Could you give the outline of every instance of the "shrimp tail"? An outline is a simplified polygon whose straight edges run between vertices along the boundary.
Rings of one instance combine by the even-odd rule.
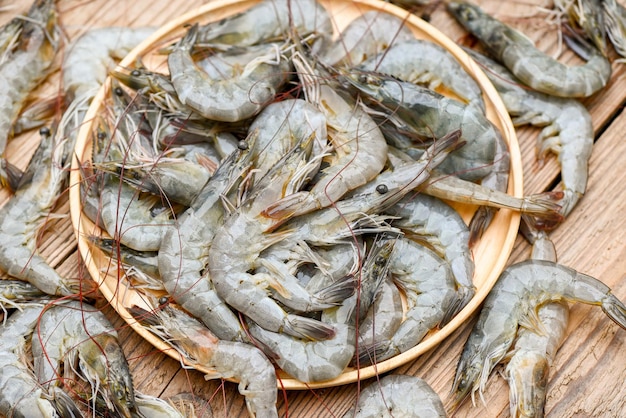
[[[538,230],[549,230],[553,229],[561,223],[564,218],[561,212],[562,207],[559,203],[565,194],[561,191],[551,191],[528,196],[524,198],[523,218],[527,225]]]
[[[439,325],[440,328],[444,326],[458,313],[465,307],[474,296],[476,291],[475,287],[460,286],[457,290],[456,297],[450,304],[443,317]]]
[[[498,209],[496,208],[485,206],[480,206],[476,211],[471,220],[469,226],[469,230],[470,234],[468,242],[469,247],[473,248],[474,246],[482,236],[490,224],[494,216]]]
[[[327,287],[322,289],[314,294],[315,298],[328,304],[339,305],[346,299],[354,294],[357,285],[357,281],[354,275],[349,275]]]
[[[369,345],[364,345],[360,346],[356,355],[358,358],[359,366],[371,365],[390,357],[390,352],[392,349],[392,345],[391,341],[379,341]],[[395,353],[391,353],[392,355]]]
[[[61,417],[69,417],[71,418],[84,416],[78,407],[72,398],[65,392],[60,388],[56,386],[50,386],[50,394],[55,408]]]
[[[297,335],[304,339],[313,341],[324,340],[334,337],[336,332],[333,326],[324,323],[314,319],[290,314],[288,314],[285,323],[283,332],[284,332],[290,335]]]
[[[297,192],[280,199],[262,211],[261,214],[266,217],[282,222],[292,217],[296,212],[298,207],[304,202],[309,199],[309,193],[305,192]]]
[[[4,188],[8,188],[13,191],[16,191],[19,187],[21,180],[23,172],[18,168],[12,164],[8,162],[5,158],[0,158],[0,183]]]
[[[602,302],[601,308],[607,316],[622,328],[626,330],[626,306],[616,297],[612,294],[609,294]]]

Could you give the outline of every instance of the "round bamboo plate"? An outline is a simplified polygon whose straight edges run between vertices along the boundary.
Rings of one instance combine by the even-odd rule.
[[[395,357],[371,366],[358,369],[347,368],[339,377],[325,382],[304,383],[294,379],[279,370],[279,388],[295,390],[335,386],[350,383],[392,370],[414,359],[437,345],[465,321],[480,305],[506,265],[518,231],[520,217],[518,213],[502,209],[497,212],[491,225],[473,250],[476,266],[474,282],[477,288],[476,294],[467,306],[443,328],[432,332],[417,346]],[[89,243],[86,236],[103,233],[82,212],[79,183],[83,180],[79,168],[90,161],[94,117],[101,111],[108,86],[108,81],[93,100],[79,134],[72,166],[70,194],[71,215],[81,254],[92,277],[97,283],[102,293],[125,321],[149,343],[179,360],[181,356],[167,344],[138,324],[128,312],[128,308],[135,305],[150,309],[138,291],[128,286],[120,277],[122,273],[108,257]],[[511,167],[508,193],[521,198],[523,191],[523,177],[520,152],[512,123],[498,94],[478,65],[452,41],[435,28],[417,17],[398,7],[376,0],[319,0],[332,17],[336,31],[341,31],[348,23],[361,14],[373,10],[394,15],[404,20],[416,37],[434,42],[448,50],[475,79],[482,89],[487,109],[487,116],[500,130],[510,149]],[[215,21],[246,9],[255,4],[259,0],[218,0],[210,3],[193,12],[180,17],[163,27],[136,48],[121,62],[119,66],[132,66],[140,56],[147,67],[162,72],[166,72],[165,58],[154,51],[181,37],[189,24]],[[475,207],[455,205],[467,222],[471,216]],[[199,369],[202,373],[211,371]]]

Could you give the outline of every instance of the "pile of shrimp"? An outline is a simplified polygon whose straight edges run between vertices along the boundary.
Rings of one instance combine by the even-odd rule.
[[[165,66],[145,66],[140,58],[132,68],[115,68],[105,86],[103,104],[88,138],[93,152],[81,165],[81,211],[96,227],[86,239],[110,258],[123,287],[137,290],[141,301],[128,309],[137,322],[178,352],[186,365],[212,371],[206,377],[235,379],[251,416],[277,417],[277,367],[304,384],[336,379],[348,368],[376,364],[410,350],[457,315],[475,297],[473,249],[500,207],[522,212],[524,234],[535,247],[533,259],[507,268],[491,293],[461,357],[454,382],[453,409],[469,394],[482,393],[492,369],[506,360],[513,416],[541,416],[545,394],[545,377],[565,333],[569,300],[600,305],[610,318],[626,329],[626,308],[600,281],[557,263],[548,235],[572,210],[585,191],[593,131],[587,111],[576,99],[602,89],[611,75],[608,60],[590,46],[579,43],[589,62],[580,68],[559,67],[470,4],[450,2],[447,9],[485,43],[485,48],[509,70],[469,50],[486,68],[516,123],[543,126],[541,152],[559,151],[564,189],[518,198],[507,195],[510,153],[500,131],[487,117],[480,87],[449,52],[432,42],[417,39],[402,20],[383,12],[364,12],[336,34],[328,12],[314,0],[266,0],[221,21],[190,25],[180,39],[161,47]],[[134,392],[128,365],[111,324],[84,297],[88,283],[60,275],[37,254],[36,237],[64,186],[79,124],[110,68],[101,63],[121,58],[154,29],[107,28],[86,33],[70,50],[63,62],[64,114],[53,129],[41,128],[42,141],[24,173],[3,158],[0,162],[0,183],[15,194],[0,210],[0,267],[13,278],[0,297],[5,320],[1,341],[21,341],[17,348],[0,343],[0,412],[8,416],[81,416],[81,409],[123,416],[186,416],[162,400]],[[0,152],[13,133],[46,123],[23,124],[20,117],[29,92],[44,78],[60,42],[52,0],[36,0],[27,18],[13,20],[0,31],[0,81],[17,87],[1,98]],[[368,416],[374,403],[382,414],[422,414],[410,399],[425,399],[420,406],[435,416],[446,416],[439,396],[423,381],[392,376],[374,390],[364,391],[351,416]],[[468,225],[445,200],[479,205]],[[80,59],[85,53],[102,55],[98,64]],[[511,41],[488,45],[494,32]],[[557,82],[536,76],[560,71]],[[519,87],[524,81],[538,92]],[[19,83],[10,76],[23,71]],[[5,388],[19,384],[19,393]]]

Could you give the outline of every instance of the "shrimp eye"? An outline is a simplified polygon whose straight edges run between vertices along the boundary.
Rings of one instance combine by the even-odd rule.
[[[131,71],[130,75],[134,77],[139,77],[141,74],[140,70],[136,70],[136,69]]]
[[[384,257],[380,256],[378,256],[375,261],[375,264],[378,266],[384,266],[386,262],[386,259]]]
[[[49,136],[50,134],[50,129],[47,127],[41,127],[39,131],[40,135],[45,136]]]
[[[116,87],[114,90],[114,94],[118,96],[122,96],[123,95],[123,91],[120,87]]]
[[[100,141],[101,140],[105,139],[107,135],[106,134],[105,132],[101,131],[97,133],[97,137]]]
[[[237,147],[241,150],[246,150],[248,149],[248,145],[245,141],[241,140],[243,141],[239,141]]]
[[[389,191],[388,187],[384,184],[380,184],[376,186],[376,191],[380,194],[385,194]]]
[[[158,304],[161,305],[165,305],[169,303],[169,298],[164,296],[158,299]]]

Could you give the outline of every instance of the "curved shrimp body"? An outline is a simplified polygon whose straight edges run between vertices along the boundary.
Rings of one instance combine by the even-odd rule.
[[[348,411],[342,418],[356,417],[361,418],[422,417],[433,417],[446,418],[446,414],[444,406],[439,396],[430,386],[427,382],[420,378],[407,375],[388,375],[362,389],[355,410]]]
[[[511,357],[506,367],[504,374],[509,384],[511,417],[543,417],[544,408],[549,372],[557,351],[565,336],[569,317],[569,308],[567,303],[558,302],[543,304],[537,311],[538,318],[543,328],[547,331],[545,335],[523,327],[519,328],[516,341],[511,353]]]
[[[272,245],[290,236],[291,232],[267,233],[274,225],[274,221],[260,215],[262,208],[283,195],[284,186],[291,178],[295,170],[305,161],[311,147],[312,137],[296,146],[276,164],[274,168],[255,185],[252,193],[235,213],[230,215],[216,233],[208,253],[208,269],[210,277],[219,295],[231,306],[247,316],[262,327],[271,331],[281,331],[293,336],[315,340],[328,338],[334,334],[332,327],[309,318],[287,313],[269,294],[269,288],[280,289],[280,284],[272,275],[264,273],[250,274],[249,271],[257,267],[257,261],[261,252]]]
[[[248,153],[232,153],[220,166],[188,209],[179,217],[177,225],[166,232],[162,239],[158,254],[158,267],[164,285],[171,297],[184,308],[201,321],[219,338],[223,340],[243,341],[247,340],[238,318],[217,294],[211,280],[202,276],[208,262],[208,253],[211,242],[225,215],[220,196],[227,191],[230,184],[236,184],[248,165]]]
[[[17,118],[29,94],[37,85],[41,81],[52,62],[58,48],[59,32],[57,26],[57,15],[54,0],[36,0],[31,7],[23,24],[17,45],[14,52],[0,66],[0,85],[4,86],[0,93],[0,184],[13,190],[17,188],[21,174],[18,169],[14,167],[3,158],[7,142],[11,138],[12,125]]]
[[[448,11],[470,32],[479,39],[490,53],[524,83],[536,90],[552,95],[562,97],[587,97],[598,91],[606,85],[611,75],[611,64],[601,53],[592,48],[588,48],[589,60],[583,65],[569,67],[559,62],[537,49],[533,43],[526,36],[485,13],[477,6],[463,2],[450,2],[447,6]]]
[[[517,78],[505,68],[486,57],[472,51],[468,51],[476,60],[487,67],[486,73],[499,93],[516,126],[527,124],[543,127],[537,139],[538,153],[541,158],[551,151],[558,155],[564,192],[564,196],[558,203],[563,207],[559,210],[563,216],[567,216],[585,192],[588,178],[588,162],[592,152],[594,133],[591,116],[585,106],[576,99],[560,98],[537,92],[531,91],[520,86]]]
[[[452,272],[448,264],[432,251],[405,238],[398,238],[396,244],[396,250],[390,261],[389,269],[394,281],[405,293],[407,297],[408,308],[404,320],[390,339],[377,342],[373,345],[360,347],[359,355],[361,364],[367,364],[387,359],[397,354],[404,352],[418,344],[429,331],[439,325],[456,298],[456,288]]]
[[[369,11],[352,20],[346,28],[342,30],[340,37],[327,47],[320,51],[320,60],[329,66],[341,66],[354,67],[375,56],[382,53],[397,43],[401,43],[416,39],[413,34],[402,19],[395,16],[377,11]]]
[[[309,341],[296,338],[286,334],[266,330],[250,321],[249,326],[250,334],[259,341],[280,368],[294,378],[302,382],[316,382],[333,379],[340,375],[348,365],[353,357],[355,350],[355,329],[352,325],[337,323],[332,323],[335,333],[333,337],[322,341]]]
[[[45,306],[33,304],[25,307],[11,315],[0,329],[0,413],[5,416],[36,418],[55,418],[59,416],[55,408],[42,387],[36,380],[31,370],[23,361],[27,354],[26,346],[35,329],[38,320]]]
[[[136,307],[132,308],[131,312],[136,319],[154,333],[173,346],[190,365],[194,365],[213,370],[206,378],[232,378],[239,381],[239,392],[245,396],[246,404],[251,416],[259,418],[266,417],[278,417],[276,406],[277,391],[275,370],[272,364],[258,348],[250,344],[220,340],[198,321],[183,311],[175,308],[168,304],[151,313]]]
[[[497,137],[501,135],[496,128],[486,117],[481,109],[475,106],[467,105],[420,86],[377,73],[367,72],[348,74],[343,78],[357,88],[367,99],[367,103],[387,114],[382,129],[387,132],[387,126],[392,130],[398,128],[402,131],[411,133],[409,140],[414,148],[418,144],[413,140],[413,136],[420,140],[441,138],[450,132],[460,129],[462,133],[461,137],[466,144],[450,155],[440,166],[440,170],[470,181],[479,181],[491,172],[495,154]],[[421,148],[415,150],[421,155]]]
[[[94,391],[99,391],[110,410],[126,418],[130,418],[136,411],[134,392],[129,367],[112,325],[106,318],[102,312],[87,304],[75,301],[70,301],[66,303],[54,305],[43,312],[37,327],[37,334],[33,337],[32,346],[35,374],[42,385],[47,386],[54,385],[61,373],[62,364],[71,369],[78,362],[82,375],[90,384]]]
[[[626,306],[612,294],[609,288],[597,279],[551,261],[537,260],[527,260],[508,267],[502,274],[485,301],[479,317],[465,345],[457,368],[453,386],[456,404],[460,402],[471,392],[473,396],[476,391],[482,393],[491,372],[497,363],[503,359],[513,343],[520,324],[530,329],[538,327],[536,308],[548,302],[565,301],[579,302],[601,306],[604,312],[617,324],[626,329]]]
[[[449,263],[457,286],[457,299],[446,313],[442,323],[446,323],[468,303],[475,294],[475,288],[473,281],[475,266],[469,246],[469,231],[467,226],[456,210],[437,198],[420,193],[416,195],[409,195],[385,212],[390,215],[400,217],[391,223],[402,230],[411,239],[425,242]]]
[[[330,85],[321,85],[319,98],[316,103],[327,119],[329,139],[334,148],[328,167],[321,171],[316,182],[309,191],[302,191],[291,194],[269,205],[262,213],[266,216],[276,219],[285,219],[330,206],[348,192],[366,183],[380,173],[386,161],[387,144],[379,128],[372,118],[360,106],[347,103]]]
[[[257,44],[272,40],[285,39],[291,35],[290,31],[294,31],[301,37],[317,33],[321,34],[332,33],[332,23],[326,10],[315,0],[302,0],[295,2],[288,0],[265,0],[241,13],[201,26],[199,30],[198,43],[204,45],[228,47],[233,45],[248,46]]]
[[[19,279],[25,280],[47,293],[53,295],[69,295],[77,293],[79,289],[78,281],[62,277],[36,252],[36,237],[51,208],[55,203],[66,175],[62,159],[65,143],[57,144],[48,137],[44,136],[24,174],[24,182],[9,201],[0,210],[0,267],[10,275]]]
[[[172,83],[181,102],[208,119],[229,122],[237,122],[257,114],[275,95],[277,90],[286,80],[291,66],[289,61],[281,57],[278,44],[267,44],[249,47],[245,52],[241,53],[247,63],[242,71],[233,65],[233,73],[223,78],[212,78],[194,62],[191,52],[196,39],[198,25],[192,27],[175,47],[168,57],[168,66]],[[224,52],[221,57],[225,60],[230,52]]]
[[[162,238],[166,231],[174,225],[171,210],[165,206],[159,210],[152,209],[162,202],[157,196],[140,197],[139,191],[126,183],[109,176],[109,180],[105,184],[101,192],[101,219],[111,237],[119,238],[119,242],[137,251],[158,251],[160,247]]]
[[[411,83],[422,85],[432,90],[453,93],[466,103],[472,103],[484,112],[485,106],[481,89],[473,78],[464,70],[460,64],[447,50],[432,42],[424,40],[412,39],[408,41],[393,44],[383,53],[369,59],[357,68],[363,71],[374,71],[390,75]]]
[[[138,44],[154,32],[154,28],[107,27],[103,28],[90,29],[79,37],[70,47],[65,56],[63,64],[63,80],[64,88],[71,100],[88,95],[93,97],[96,91],[104,82],[108,74],[107,72],[111,63],[111,58],[121,59],[125,56]]]

